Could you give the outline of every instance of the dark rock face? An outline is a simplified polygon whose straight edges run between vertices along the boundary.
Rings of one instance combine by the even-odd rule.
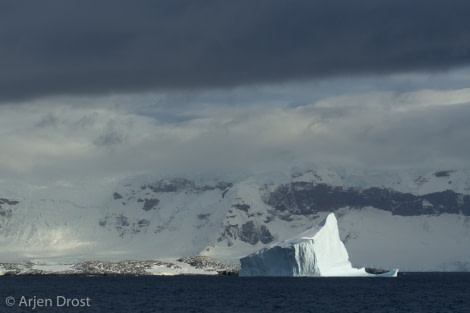
[[[233,187],[233,184],[228,182],[224,182],[220,181],[222,182],[218,182],[215,187],[216,188],[222,191],[223,191],[232,187]]]
[[[250,209],[250,205],[246,204],[233,204],[232,207],[239,210],[246,212]]]
[[[16,200],[11,200],[3,198],[0,198],[0,207],[1,205],[1,204],[16,205],[20,202]]]
[[[137,224],[140,229],[145,228],[146,228],[150,225],[150,221],[145,219],[140,219],[142,220],[139,220]]]
[[[0,206],[0,217],[11,218],[13,214],[13,211],[10,209],[5,209]]]
[[[115,200],[124,198],[119,194],[120,193],[115,192],[114,191],[113,198]]]
[[[272,207],[281,212],[287,212],[298,215],[307,215],[316,213],[320,211],[326,211],[330,212],[349,205],[353,206],[357,206],[357,195],[353,189],[344,189],[340,187],[332,187],[325,184],[314,185],[307,182],[296,182],[280,186],[266,196],[265,202]]]
[[[268,228],[264,225],[256,226],[253,221],[249,221],[241,226],[240,239],[243,241],[254,245],[260,241],[264,244],[270,243],[274,239]]]
[[[152,184],[148,184],[147,187],[152,190],[152,191],[157,193],[174,192],[185,189],[193,189],[195,184],[191,181],[186,179],[180,178],[173,178],[175,179],[167,180],[161,180]]]
[[[156,193],[176,192],[181,191],[204,191],[218,189],[223,191],[233,186],[233,183],[223,182],[216,182],[215,186],[205,185],[197,185],[194,181],[183,178],[172,178],[158,181],[154,183],[143,186],[141,186],[141,189],[149,188],[151,190]]]
[[[145,199],[143,207],[143,210],[148,211],[152,209],[156,209],[157,205],[159,204],[160,200],[156,198],[152,199]]]
[[[206,213],[204,214],[200,214],[197,216],[199,220],[208,221],[211,214],[210,213]]]
[[[15,206],[19,204],[19,201],[15,200],[11,200],[3,198],[0,198],[0,231],[2,230],[12,217]]]
[[[113,214],[109,214],[103,219],[98,222],[101,227],[105,227],[109,229],[115,229],[118,233],[120,237],[124,237],[128,234],[135,234],[147,230],[150,225],[150,221],[146,219],[132,220],[125,216],[121,214],[117,215]]]
[[[468,216],[470,215],[470,196],[456,193],[450,190],[422,195],[414,195],[410,193],[404,193],[389,189],[375,187],[364,189],[335,187],[324,184],[314,184],[306,182],[295,182],[280,186],[265,197],[265,202],[277,210],[279,214],[286,213],[301,215],[307,215],[314,214],[318,212],[332,212],[340,208],[348,206],[358,208],[370,206],[379,209],[391,212],[395,215],[409,216],[426,215],[433,215],[445,213],[461,213]]]
[[[436,177],[448,177],[454,172],[456,172],[451,170],[449,171],[439,171],[432,174]]]
[[[227,225],[224,229],[223,235],[219,238],[219,242],[225,239],[228,239],[228,245],[231,246],[232,244],[232,239],[235,240],[239,239],[244,242],[254,245],[260,242],[266,244],[272,242],[274,238],[266,225],[258,225],[253,221],[249,221],[239,227],[238,225]]]

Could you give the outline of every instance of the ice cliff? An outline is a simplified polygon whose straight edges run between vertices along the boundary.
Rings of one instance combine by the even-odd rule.
[[[396,276],[398,270],[394,270],[381,274],[370,274],[366,272],[365,268],[353,268],[350,262],[348,253],[343,243],[340,239],[337,221],[334,214],[330,213],[317,227],[312,228],[289,240],[278,242],[245,257],[240,260],[241,264],[240,276],[322,276],[326,277],[331,276]]]

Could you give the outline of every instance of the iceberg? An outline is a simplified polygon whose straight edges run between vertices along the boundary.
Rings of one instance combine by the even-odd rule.
[[[239,276],[276,276],[295,277],[299,276],[318,277],[346,277],[350,276],[379,277],[396,277],[399,269],[396,269],[378,274],[368,273],[365,268],[353,268],[350,262],[348,253],[343,243],[340,239],[336,217],[331,212],[319,225],[306,231],[295,237],[288,240],[278,242],[270,245],[258,251],[240,259],[241,267]]]

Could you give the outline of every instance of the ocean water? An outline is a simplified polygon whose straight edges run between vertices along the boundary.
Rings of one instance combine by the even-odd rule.
[[[186,276],[164,277],[102,276],[10,276],[0,277],[0,312],[428,312],[470,312],[470,273],[400,273],[397,278],[253,278]]]

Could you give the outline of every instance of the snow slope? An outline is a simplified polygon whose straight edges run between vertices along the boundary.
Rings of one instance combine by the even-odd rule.
[[[360,210],[347,208],[337,211],[340,228],[340,235],[348,250],[351,262],[356,266],[387,268],[397,267],[404,271],[470,271],[470,217],[457,214],[445,214],[433,216],[398,216],[384,211],[369,207]]]

